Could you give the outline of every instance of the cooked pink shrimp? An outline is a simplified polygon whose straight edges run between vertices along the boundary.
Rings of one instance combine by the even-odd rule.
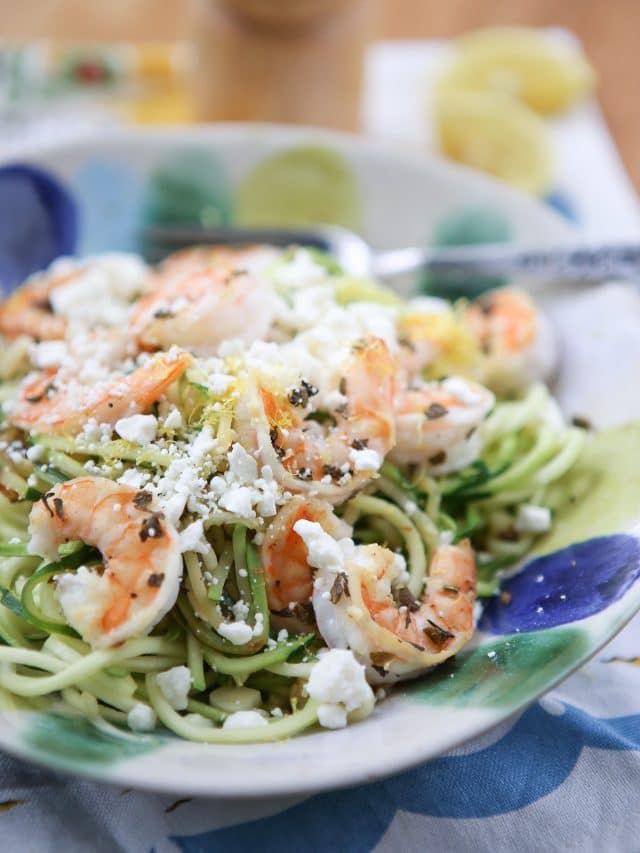
[[[207,249],[203,247],[180,254],[167,260],[160,269],[150,292],[140,299],[131,317],[131,328],[144,348],[154,350],[176,345],[183,346],[200,355],[213,355],[222,341],[237,338],[247,343],[263,338],[269,329],[274,313],[273,295],[267,283],[257,279],[239,265],[251,250]]]
[[[458,377],[451,377],[440,382],[425,383],[416,389],[397,393],[395,401],[396,444],[390,455],[392,459],[402,464],[427,462],[435,473],[445,473],[457,470],[473,462],[479,455],[481,446],[478,428],[494,404],[494,395],[481,385]]]
[[[281,611],[293,604],[305,604],[310,600],[313,588],[313,572],[307,560],[307,549],[303,541],[293,528],[300,519],[319,523],[324,530],[336,539],[351,535],[351,528],[333,513],[331,505],[321,500],[300,496],[296,496],[281,508],[266,530],[261,550],[261,559],[264,570],[270,610]]]
[[[302,378],[298,387],[281,388],[266,372],[257,375],[237,407],[237,429],[244,446],[255,448],[261,463],[271,465],[275,478],[291,492],[311,492],[333,503],[344,500],[375,475],[395,441],[393,412],[394,364],[386,344],[381,339],[370,337],[352,345],[334,390],[340,402],[330,411],[315,410],[315,401],[319,389]]]
[[[475,556],[468,540],[458,544],[439,546],[432,557],[424,594],[417,600],[404,585],[404,566],[398,555],[379,545],[358,546],[341,543],[343,554],[339,564],[318,560],[312,600],[319,630],[329,647],[350,648],[361,662],[369,667],[371,680],[397,679],[416,675],[456,654],[472,637],[474,626],[473,605],[476,594],[476,575]],[[299,523],[296,528],[307,543],[317,539],[318,531]],[[311,548],[308,559],[314,562]]]
[[[482,371],[483,382],[499,393],[509,393],[523,389],[538,380],[547,380],[554,369],[557,361],[555,339],[547,320],[526,292],[516,289],[503,288],[486,293],[467,308],[466,317],[470,329],[486,355]]]
[[[191,356],[183,351],[171,351],[154,357],[128,375],[114,375],[104,381],[92,386],[78,383],[63,371],[55,368],[47,369],[34,379],[27,378],[22,388],[20,397],[9,413],[9,422],[14,426],[34,432],[55,433],[78,433],[89,420],[102,424],[114,425],[121,418],[143,412],[161,397],[168,387],[180,377],[191,360]]]
[[[56,595],[67,622],[94,648],[111,647],[129,638],[145,635],[173,606],[178,594],[182,570],[182,558],[177,531],[157,510],[151,494],[101,478],[79,478],[57,485],[32,507],[29,524],[31,552],[49,561],[58,560],[58,545],[77,539],[100,550],[104,564],[97,569],[85,566],[72,573],[62,573],[56,577]]]
[[[65,336],[67,322],[65,317],[54,314],[49,297],[54,289],[69,282],[77,275],[77,271],[69,271],[55,275],[43,275],[26,282],[20,287],[5,301],[0,304],[0,333],[10,338],[26,335],[38,340],[62,340]]]
[[[86,326],[100,326],[121,327],[129,312],[131,303],[146,289],[149,272],[145,264],[133,255],[112,253],[77,260],[65,259],[56,262],[47,270],[26,282],[5,302],[0,305],[0,332],[9,338],[24,334],[38,340],[61,340],[66,336],[69,319],[79,320]]]

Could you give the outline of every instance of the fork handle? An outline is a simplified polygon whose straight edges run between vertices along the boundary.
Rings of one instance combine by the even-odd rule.
[[[377,253],[373,260],[373,273],[386,278],[422,269],[429,270],[440,278],[456,283],[472,275],[503,276],[520,276],[541,281],[568,280],[579,282],[596,282],[608,279],[640,279],[640,243],[561,246],[550,248],[526,248],[505,244],[496,244],[435,248],[408,248]]]

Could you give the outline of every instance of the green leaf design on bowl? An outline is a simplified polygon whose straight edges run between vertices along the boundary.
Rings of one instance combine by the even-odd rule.
[[[119,736],[97,728],[84,718],[51,713],[35,715],[30,726],[25,730],[24,739],[37,758],[46,758],[59,765],[96,764],[110,763],[129,758],[151,751],[161,746],[163,740],[152,735],[138,735],[128,734]]]
[[[589,646],[587,633],[577,628],[562,628],[518,634],[496,638],[472,650],[462,653],[435,671],[410,690],[412,696],[430,704],[463,707],[494,707],[515,706],[531,699],[550,685],[555,678],[563,675],[586,654]]]
[[[230,224],[232,216],[232,203],[230,187],[224,167],[217,157],[207,150],[196,148],[176,151],[152,171],[144,192],[142,208],[142,225],[185,225],[218,226]]]
[[[435,247],[446,247],[509,242],[513,237],[511,224],[501,212],[488,207],[472,206],[453,210],[438,220],[434,227],[430,244]],[[503,279],[494,277],[472,277],[454,287],[448,282],[440,280],[436,275],[426,272],[419,281],[418,288],[420,292],[435,295],[441,295],[447,298],[459,296],[475,296],[488,289],[499,287],[505,283]]]
[[[237,221],[242,224],[260,226],[284,226],[314,223],[326,223],[340,225],[358,231],[362,224],[362,201],[357,181],[347,161],[332,150],[314,145],[304,145],[283,150],[258,164],[238,186],[236,198]]]

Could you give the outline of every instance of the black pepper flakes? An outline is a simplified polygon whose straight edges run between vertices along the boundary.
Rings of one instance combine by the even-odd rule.
[[[149,575],[147,583],[149,587],[160,587],[164,581],[165,575],[164,573],[153,573]]]
[[[432,402],[428,407],[425,412],[426,416],[429,420],[433,420],[441,418],[448,414],[448,409],[444,406],[436,402]]]
[[[593,425],[590,420],[583,416],[574,416],[571,420],[572,425],[578,428],[585,430],[593,430]]]
[[[406,587],[401,587],[397,592],[397,599],[400,605],[406,607],[409,612],[417,612],[420,608],[420,604],[410,590]]]
[[[447,456],[446,451],[442,450],[428,458],[428,462],[433,465],[438,465],[442,464],[446,462]]]
[[[342,572],[337,574],[330,591],[330,600],[332,604],[336,604],[339,602],[343,595],[349,596],[349,592],[348,579],[346,574]]]
[[[175,317],[175,313],[171,309],[167,307],[163,307],[156,310],[152,316],[156,319],[167,319]]]
[[[444,628],[431,620],[427,620],[427,624],[423,630],[424,634],[438,647],[442,647],[445,643],[454,638],[454,634],[448,631]]]
[[[55,514],[62,523],[66,520],[66,516],[64,510],[64,504],[62,499],[58,497],[53,499]]]
[[[42,496],[41,500],[49,514],[51,518],[55,518],[55,514],[48,502],[50,498],[53,498],[55,493],[53,492],[48,492]]]
[[[369,443],[369,439],[365,438],[363,439],[357,438],[352,441],[351,447],[356,450],[362,450],[367,448]]]
[[[152,493],[146,490],[139,491],[134,497],[133,502],[135,507],[140,510],[146,510],[152,502],[153,498]]]
[[[164,518],[164,513],[160,512],[152,512],[148,518],[144,519],[139,532],[139,536],[142,542],[146,542],[150,538],[154,539],[161,538],[164,534],[160,521]]]
[[[330,476],[332,480],[339,480],[343,475],[341,469],[334,465],[326,464],[323,467],[323,474]]]

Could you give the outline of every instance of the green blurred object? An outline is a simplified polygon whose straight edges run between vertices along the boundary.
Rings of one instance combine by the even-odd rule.
[[[490,208],[482,207],[457,208],[439,220],[433,230],[431,244],[436,247],[447,247],[508,242],[512,239],[511,225],[503,214]],[[506,280],[498,277],[474,277],[461,281],[459,285],[441,279],[427,270],[418,281],[417,289],[420,293],[452,299],[462,297],[474,297],[487,290],[504,285]]]
[[[170,157],[152,172],[144,191],[142,205],[142,225],[147,227],[158,226],[193,226],[212,227],[230,225],[232,218],[232,203],[230,186],[223,168],[215,156],[201,149],[183,149]],[[143,253],[148,246],[140,246]]]
[[[241,183],[236,193],[237,222],[244,225],[263,226],[286,226],[318,223],[340,225],[358,232],[362,225],[362,202],[356,178],[345,159],[329,149],[318,146],[304,145],[284,150],[258,164]]]

